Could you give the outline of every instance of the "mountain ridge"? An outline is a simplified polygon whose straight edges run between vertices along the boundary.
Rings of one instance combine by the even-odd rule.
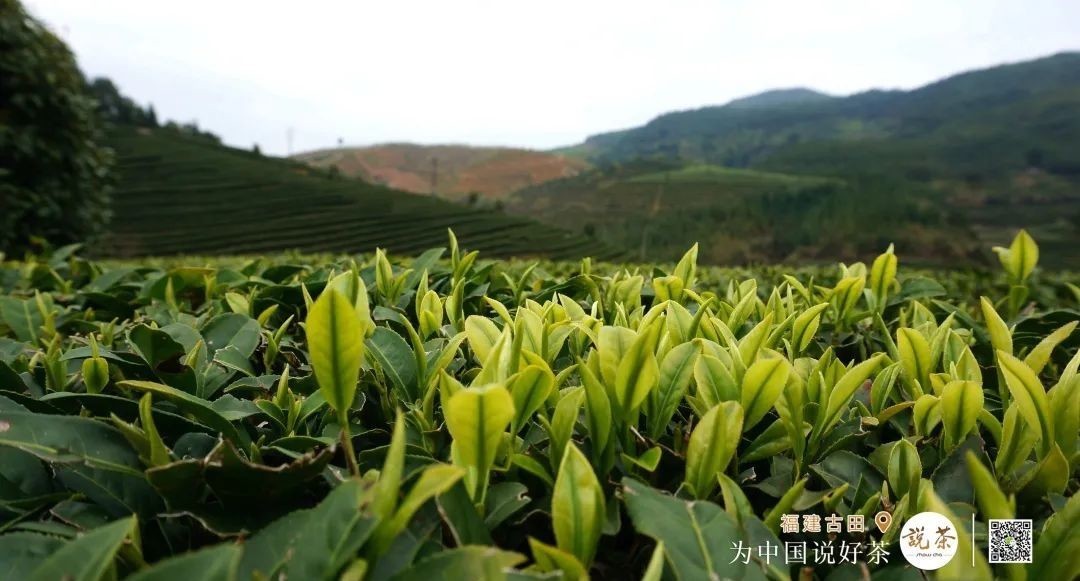
[[[1018,229],[1027,227],[1040,241],[1046,265],[1080,269],[1080,133],[1080,52],[1061,52],[1052,56],[960,73],[910,90],[872,90],[841,97],[770,102],[768,91],[755,107],[723,105],[665,113],[638,127],[589,136],[582,144],[566,149],[591,161],[596,168],[577,177],[534,186],[510,196],[508,209],[597,235],[603,241],[641,247],[640,256],[659,255],[673,260],[678,247],[711,237],[716,247],[701,254],[716,262],[753,262],[836,256],[859,261],[880,252],[880,234],[885,230],[909,258],[940,264],[969,260],[973,249],[1007,244]],[[793,190],[772,179],[739,178],[722,170],[740,168],[798,179],[813,176],[834,180],[827,185],[804,183]],[[665,176],[646,187],[638,176],[650,172]],[[818,224],[815,232],[803,231],[806,221]],[[697,164],[717,168],[709,171],[688,170]]]

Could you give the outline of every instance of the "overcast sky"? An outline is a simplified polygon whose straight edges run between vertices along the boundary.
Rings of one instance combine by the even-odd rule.
[[[286,154],[288,128],[294,128],[293,151],[333,146],[339,137],[354,145],[394,141],[514,145],[547,148],[579,142],[589,134],[639,125],[663,112],[725,102],[733,98],[773,88],[804,86],[839,95],[874,88],[911,88],[968,69],[1080,49],[1080,0],[909,0],[903,1],[637,0],[432,0],[428,1],[264,0],[23,0],[34,14],[54,28],[73,48],[85,73],[111,77],[125,93],[142,103],[153,102],[160,118],[196,121],[231,144],[246,147],[258,142],[265,153]]]

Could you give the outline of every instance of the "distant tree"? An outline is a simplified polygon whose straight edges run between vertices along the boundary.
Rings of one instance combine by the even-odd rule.
[[[221,138],[217,135],[209,131],[202,130],[199,126],[197,120],[178,124],[171,121],[165,124],[165,128],[179,133],[184,135],[215,144],[221,144]]]
[[[112,160],[111,151],[104,146],[100,120],[96,104],[70,50],[62,41],[29,15],[17,0],[0,0],[0,251],[21,251],[31,248],[36,236],[58,244],[91,240],[103,231],[109,219],[109,172]]]
[[[260,146],[256,143],[254,144],[253,145],[252,152],[257,156],[261,156],[261,151]]]
[[[102,118],[109,122],[119,125],[124,125],[144,127],[157,127],[158,125],[156,113],[151,105],[144,109],[130,98],[123,95],[113,81],[103,76],[92,80],[89,85],[90,94],[97,100],[98,110]]]
[[[468,193],[467,200],[467,204],[470,206],[475,206],[479,203],[480,196],[479,192],[473,191]]]

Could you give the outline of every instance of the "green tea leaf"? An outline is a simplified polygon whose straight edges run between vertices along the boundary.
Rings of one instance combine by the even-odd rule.
[[[885,306],[889,292],[895,282],[898,265],[898,261],[894,251],[893,245],[890,245],[886,252],[878,256],[874,261],[871,268],[870,277],[871,292],[874,297],[879,310]]]
[[[514,403],[515,417],[512,423],[511,434],[517,434],[535,412],[542,406],[554,389],[555,385],[555,376],[548,367],[534,364],[527,366],[508,380],[509,389]]]
[[[540,571],[545,572],[559,572],[565,581],[580,581],[589,579],[586,567],[582,564],[570,553],[546,544],[530,537],[529,544],[535,561]]]
[[[889,456],[887,473],[889,485],[898,499],[912,492],[912,497],[917,497],[919,487],[922,477],[922,463],[916,448],[908,439],[901,439],[892,446]]]
[[[857,390],[865,383],[879,366],[884,358],[884,354],[878,354],[858,364],[846,371],[832,389],[828,397],[825,413],[821,416],[822,420],[815,427],[821,426],[817,434],[822,434],[833,426],[838,421]]]
[[[244,542],[242,558],[237,570],[236,579],[250,579],[257,574],[264,578],[319,579],[333,578],[354,556],[370,537],[379,521],[365,509],[371,498],[371,488],[355,477],[338,484],[315,508],[294,511],[266,526]]]
[[[704,501],[689,502],[672,497],[629,478],[622,480],[624,501],[635,528],[638,532],[664,544],[664,550],[672,570],[678,579],[741,579],[746,573],[746,567],[741,560],[732,561],[729,555],[733,544],[743,539],[735,518],[713,503]]]
[[[808,347],[819,327],[822,313],[828,308],[829,303],[820,303],[804,311],[798,315],[794,321],[792,328],[791,343],[795,349],[796,353],[800,353]]]
[[[1009,248],[994,247],[993,249],[998,255],[1002,265],[1012,281],[1019,283],[1027,279],[1037,264],[1039,256],[1039,250],[1037,245],[1030,235],[1022,228],[1014,238]]]
[[[260,326],[258,322],[245,314],[229,313],[212,318],[202,329],[202,333],[208,353],[211,358],[220,349],[230,346],[235,347],[245,360],[253,354],[260,341]]]
[[[974,541],[965,527],[959,525],[955,531],[957,541],[956,555],[970,556],[967,558],[954,558],[941,568],[937,570],[936,578],[943,581],[969,581],[973,579],[991,579],[993,576],[983,552],[974,547]],[[921,499],[918,505],[924,511],[936,512],[944,516],[952,523],[958,523],[962,522],[936,494],[927,481],[921,487]]]
[[[95,529],[63,545],[35,568],[28,578],[32,581],[54,581],[60,579],[76,581],[97,581],[104,576],[124,543],[129,539],[137,538],[137,519],[132,516]]]
[[[245,432],[239,430],[227,419],[203,399],[163,384],[143,381],[121,381],[118,385],[124,388],[146,393],[151,393],[171,402],[203,424],[220,432],[229,439],[239,444],[246,444],[249,440]]]
[[[639,333],[618,364],[614,385],[614,391],[618,407],[623,417],[628,418],[640,407],[652,390],[656,389],[659,381],[659,366],[653,349],[660,326],[653,326]]]
[[[1034,580],[1067,579],[1080,569],[1080,535],[1076,534],[1080,527],[1080,494],[1073,494],[1068,500],[1063,508],[1049,517],[1035,543],[1032,563],[1029,567],[1029,578]]]
[[[180,581],[188,579],[198,579],[202,581],[230,581],[234,579],[242,552],[241,547],[230,543],[223,543],[196,551],[182,554],[163,560],[146,569],[140,570],[127,579],[134,581]]]
[[[487,386],[465,389],[452,396],[445,404],[446,423],[463,466],[476,476],[469,492],[477,502],[482,501],[486,488],[487,474],[494,462],[500,441],[514,416],[514,406],[512,396],[502,384],[492,384]]]
[[[694,373],[695,367],[700,350],[695,343],[684,343],[671,349],[664,357],[659,367],[660,375],[657,389],[650,393],[650,401],[648,422],[650,438],[658,439],[671,420],[684,397]]]
[[[170,460],[170,455],[168,450],[157,430],[152,413],[152,395],[148,392],[141,399],[139,404],[141,425],[146,435],[149,447],[149,466],[161,466],[167,464]]]
[[[685,480],[692,488],[697,499],[708,498],[717,485],[717,474],[723,472],[734,455],[741,436],[743,421],[743,411],[739,403],[732,401],[720,403],[708,411],[691,433],[686,455],[686,475]]]
[[[500,336],[501,332],[497,325],[486,317],[471,315],[465,319],[464,331],[468,339],[468,343],[479,362],[483,363],[487,358],[492,348]]]
[[[401,410],[397,410],[393,426],[391,440],[383,466],[379,473],[373,493],[371,512],[384,521],[390,519],[396,508],[404,470],[405,458],[406,433],[405,418]]]
[[[328,404],[342,417],[352,405],[357,387],[359,372],[364,355],[364,328],[353,304],[338,291],[332,289],[321,294],[312,307],[306,321],[306,331],[312,366],[321,391]]]
[[[0,411],[0,446],[8,446],[22,450],[51,463],[80,463],[93,468],[123,473],[141,477],[141,464],[136,453],[118,430],[102,422],[89,418],[74,416],[60,416],[14,411]]]
[[[999,369],[1004,377],[1009,390],[1025,421],[1040,434],[1041,449],[1044,454],[1049,452],[1054,440],[1053,419],[1050,414],[1046,393],[1036,374],[1024,363],[1006,352],[998,350],[997,355]]]
[[[705,403],[710,408],[724,401],[740,401],[741,395],[739,387],[730,371],[718,358],[708,354],[703,354],[698,360],[695,366],[694,375],[697,387],[697,394]]]
[[[995,309],[992,302],[987,297],[981,297],[980,302],[983,315],[991,340],[992,346],[995,351],[1003,351],[1011,355],[1013,352],[1013,345],[1011,332],[1008,326]]]
[[[27,579],[34,568],[64,545],[64,541],[59,538],[36,533],[17,531],[0,535],[0,576],[5,579],[11,579],[16,580]]]
[[[984,398],[982,386],[976,382],[957,380],[948,383],[941,392],[940,403],[946,450],[951,450],[960,444],[975,427],[977,422],[979,413],[983,410]]]
[[[930,389],[930,378],[932,358],[930,345],[924,336],[915,329],[907,328],[899,328],[897,332],[897,346],[905,379],[914,396],[918,397]]]
[[[417,382],[418,376],[418,371],[412,348],[399,334],[385,327],[377,327],[365,343],[367,353],[386,377],[390,379],[392,386],[403,401],[412,402],[420,400],[422,396]]]
[[[435,464],[426,468],[397,508],[392,518],[381,523],[375,533],[370,551],[371,556],[376,556],[384,552],[398,535],[404,531],[412,518],[425,502],[446,492],[465,476],[466,471],[460,467],[443,464]]]
[[[1024,363],[1030,367],[1036,374],[1041,373],[1046,364],[1049,360],[1054,349],[1071,335],[1080,322],[1074,321],[1061,327],[1041,340],[1028,354],[1024,359]]]
[[[782,392],[790,370],[790,366],[786,360],[781,358],[761,358],[755,362],[746,370],[742,383],[741,405],[745,413],[744,429],[748,430],[760,422],[777,401]]]
[[[975,497],[982,515],[988,519],[1010,519],[1015,518],[1015,510],[1012,503],[1005,497],[992,473],[982,463],[973,451],[967,451],[965,458],[975,493]]]
[[[592,562],[600,536],[605,516],[605,505],[603,491],[588,461],[572,442],[567,445],[556,479],[552,499],[552,518],[556,541],[559,548],[572,554],[586,567]]]
[[[607,446],[612,429],[612,413],[610,400],[600,381],[587,365],[583,363],[578,365],[578,370],[581,376],[585,394],[585,400],[588,429],[594,448],[602,450]]]
[[[507,571],[526,560],[525,556],[514,552],[504,551],[492,546],[467,546],[437,552],[423,559],[395,576],[395,581],[430,581],[434,579],[469,579],[497,581],[507,579]]]

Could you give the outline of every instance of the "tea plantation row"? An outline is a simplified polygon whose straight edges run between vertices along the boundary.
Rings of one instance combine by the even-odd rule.
[[[251,254],[289,249],[311,252],[342,252],[373,251],[377,245],[399,254],[417,253],[444,241],[446,228],[452,225],[463,243],[496,256],[540,256],[552,258],[576,258],[586,255],[614,258],[620,254],[594,240],[524,218],[473,209],[428,196],[413,195],[349,179],[331,179],[325,173],[297,163],[270,158],[161,129],[116,128],[109,140],[117,155],[117,183],[113,198],[113,220],[105,244],[96,250],[99,254],[122,257],[209,253]]]

